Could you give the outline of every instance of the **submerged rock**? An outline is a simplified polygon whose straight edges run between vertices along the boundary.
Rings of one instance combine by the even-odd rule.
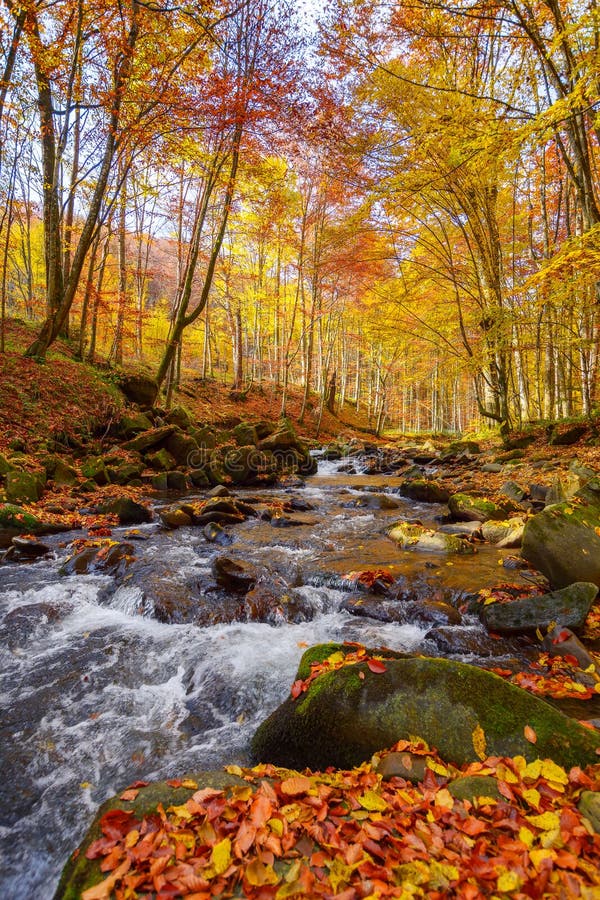
[[[290,697],[259,727],[252,740],[252,751],[257,760],[297,768],[351,767],[369,759],[373,753],[410,736],[418,736],[437,749],[443,759],[459,764],[477,760],[484,754],[492,756],[523,756],[528,760],[548,757],[568,769],[574,765],[584,766],[597,761],[596,748],[600,747],[600,736],[590,731],[541,700],[490,672],[455,661],[425,658],[385,659],[385,671],[372,672],[367,663],[349,665],[318,676],[296,700]],[[307,659],[318,658],[321,648],[315,647],[304,654]],[[330,655],[332,645],[324,645],[322,660]],[[306,666],[301,662],[298,678],[305,677]],[[534,745],[524,735],[533,733],[537,739]]]

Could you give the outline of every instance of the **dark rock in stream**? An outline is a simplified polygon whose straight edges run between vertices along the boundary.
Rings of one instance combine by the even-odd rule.
[[[382,622],[391,623],[423,625],[459,625],[462,620],[460,613],[453,607],[441,601],[430,600],[398,602],[379,597],[367,596],[360,594],[349,596],[342,601],[341,609],[360,617],[367,617]]]
[[[87,546],[77,551],[64,562],[60,569],[60,574],[67,576],[72,575],[85,575],[98,572],[107,573],[115,576],[123,573],[131,561],[134,554],[134,547],[129,543],[121,542],[119,543],[105,543],[100,546]]]
[[[228,590],[245,593],[255,585],[259,577],[259,573],[256,567],[252,564],[243,560],[234,559],[224,556],[216,557],[212,564],[212,571],[218,584],[219,584]]]
[[[98,508],[98,512],[105,514],[111,514],[116,515],[119,519],[120,524],[125,525],[144,524],[152,521],[153,516],[151,510],[144,505],[133,500],[128,497],[115,497],[101,504]]]

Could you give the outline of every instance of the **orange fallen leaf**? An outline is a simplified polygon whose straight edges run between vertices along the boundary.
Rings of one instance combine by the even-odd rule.
[[[524,728],[524,735],[526,740],[533,744],[537,743],[537,735],[534,729],[531,726],[527,725]]]

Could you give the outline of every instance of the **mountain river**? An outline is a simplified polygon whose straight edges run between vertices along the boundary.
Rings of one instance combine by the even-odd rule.
[[[337,462],[320,462],[318,473],[296,487],[236,490],[239,497],[301,498],[313,507],[304,524],[284,529],[255,518],[228,529],[233,541],[226,548],[207,542],[201,528],[162,529],[157,523],[140,527],[135,544],[135,562],[142,574],[137,583],[101,574],[64,576],[58,571],[70,552],[68,543],[85,532],[48,537],[53,554],[34,563],[5,563],[0,567],[1,763],[3,793],[0,822],[3,861],[0,876],[3,896],[14,900],[51,897],[67,856],[81,840],[100,803],[135,780],[170,778],[235,762],[249,765],[248,746],[255,727],[286,697],[304,647],[321,641],[359,641],[367,645],[441,655],[426,635],[431,625],[381,623],[340,609],[351,585],[341,577],[353,570],[386,567],[407,584],[455,603],[467,592],[520,576],[499,569],[504,553],[485,546],[473,557],[445,557],[400,550],[384,533],[387,524],[402,517],[433,523],[446,507],[416,504],[398,496],[399,477],[339,474]],[[214,556],[222,554],[252,562],[283,578],[303,604],[303,621],[274,624],[239,622],[202,627],[158,622],[140,587],[145,573],[166,587],[209,577]],[[472,647],[486,636],[476,620],[465,617],[460,628],[473,631]],[[497,663],[514,648],[499,646]],[[477,655],[462,654],[458,658],[478,663]],[[128,529],[116,528],[112,537],[119,540]],[[380,497],[393,498],[390,510]]]

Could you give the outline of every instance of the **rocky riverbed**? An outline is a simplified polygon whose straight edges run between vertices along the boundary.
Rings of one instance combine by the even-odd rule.
[[[69,533],[39,537],[46,548],[37,560],[31,546],[17,546],[2,565],[3,771],[9,772],[1,826],[7,862],[2,875],[9,896],[17,898],[51,893],[67,854],[79,842],[98,804],[133,780],[164,778],[232,763],[248,764],[251,734],[288,693],[291,678],[305,647],[321,642],[350,641],[433,657],[441,656],[515,673],[528,670],[543,649],[530,626],[500,639],[481,623],[481,610],[499,583],[509,582],[519,594],[548,593],[551,585],[526,562],[520,562],[518,545],[527,522],[545,507],[541,491],[525,484],[521,497],[483,498],[469,488],[470,473],[490,464],[466,446],[443,460],[423,447],[403,453],[358,450],[350,456],[329,447],[317,474],[267,488],[252,486],[152,496],[148,523],[117,526],[108,534]],[[568,505],[595,473],[577,473],[576,467],[546,476],[546,490],[574,492],[562,502]],[[574,706],[577,718],[596,718],[593,690],[589,701]],[[483,520],[506,524],[499,540],[486,540]],[[447,500],[460,495],[452,513]],[[593,651],[593,632],[587,641],[588,652]]]

